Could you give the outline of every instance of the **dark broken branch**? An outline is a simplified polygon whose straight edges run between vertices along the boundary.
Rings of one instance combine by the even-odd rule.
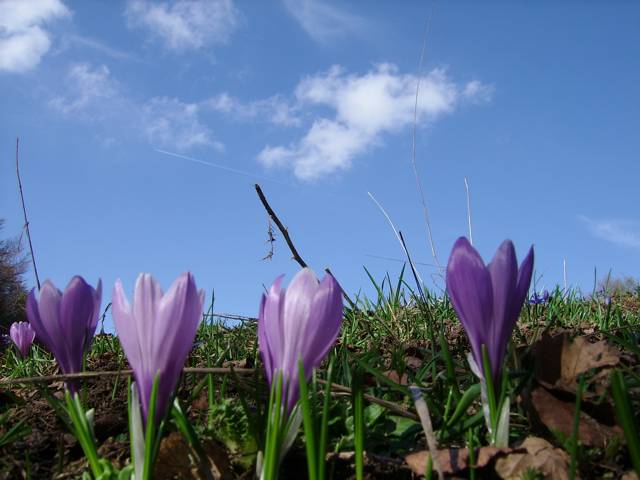
[[[297,251],[289,235],[288,231],[281,222],[269,204],[261,188],[258,184],[255,184],[255,189],[263,205],[272,221],[274,222],[282,234],[292,254],[293,258],[302,268],[306,268],[307,266],[306,262],[301,257]]]

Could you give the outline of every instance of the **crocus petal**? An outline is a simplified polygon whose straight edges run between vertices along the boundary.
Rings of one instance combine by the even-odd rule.
[[[495,379],[501,367],[506,343],[510,337],[513,328],[511,303],[516,289],[516,281],[518,273],[516,256],[514,247],[511,241],[505,240],[498,249],[488,267],[491,278],[493,293],[493,309],[489,340],[487,347],[492,371]]]
[[[45,347],[51,351],[52,339],[44,326],[40,317],[38,303],[36,296],[35,288],[30,291],[27,297],[26,304],[26,309],[27,317],[38,338],[45,346]]]
[[[514,294],[514,302],[512,306],[512,316],[518,317],[529,288],[532,277],[534,261],[534,251],[532,245],[527,255],[520,265],[518,272],[516,290]],[[549,293],[546,289],[543,293],[543,300],[546,301],[549,299]]]
[[[96,321],[93,317],[96,310],[95,304],[94,289],[79,276],[75,276],[69,283],[62,297],[60,305],[60,328],[66,337],[66,350],[63,354],[66,358],[68,373],[81,371],[82,366],[82,358],[86,343],[87,329]]]
[[[292,383],[297,381],[298,373],[298,363],[304,344],[311,315],[313,299],[319,288],[318,279],[310,268],[304,268],[297,273],[291,281],[286,293],[283,310],[283,320],[284,348],[281,368],[284,374]]]
[[[172,393],[175,388],[188,355],[191,349],[198,326],[202,318],[203,299],[196,287],[193,276],[189,273],[185,273],[178,278],[163,297],[160,303],[158,323],[154,326],[157,341],[154,359],[158,368],[161,372],[160,383],[158,393],[158,414],[162,415],[165,411]]]
[[[51,352],[57,360],[63,372],[68,373],[70,369],[66,352],[68,351],[67,344],[67,338],[64,331],[61,327],[60,316],[60,305],[62,298],[62,293],[48,279],[43,285],[40,291],[38,303],[38,309],[43,327],[50,337],[51,343],[48,347]]]
[[[465,237],[460,237],[455,243],[447,265],[446,284],[451,301],[468,335],[476,363],[482,365],[481,345],[488,343],[490,325],[493,307],[493,292],[490,273],[485,266],[481,257]]]
[[[84,353],[90,352],[95,334],[100,314],[101,303],[102,299],[102,283],[99,278],[96,289],[92,289],[93,296],[94,310],[91,323],[88,326],[85,334],[84,349]]]
[[[115,283],[112,295],[112,305],[111,309],[118,338],[129,363],[135,373],[141,369],[143,360],[139,344],[137,340],[137,329],[133,316],[131,307],[127,299],[120,278]]]
[[[283,317],[282,313],[284,304],[284,293],[281,289],[281,284],[285,275],[280,275],[276,279],[266,295],[263,295],[261,303],[258,324],[258,333],[259,347],[264,364],[268,381],[271,383],[272,379],[273,370],[277,368],[281,369],[283,360],[283,343],[284,339],[283,328]]]
[[[313,369],[318,367],[336,341],[340,329],[343,310],[342,291],[336,280],[330,275],[325,275],[313,300],[311,314],[304,339],[303,354],[305,372],[309,379]]]

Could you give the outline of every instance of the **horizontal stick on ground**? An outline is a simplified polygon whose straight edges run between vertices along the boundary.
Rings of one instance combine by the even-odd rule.
[[[35,383],[51,383],[61,381],[94,379],[104,377],[132,376],[133,371],[129,369],[124,370],[114,371],[81,372],[72,374],[60,374],[54,375],[0,379],[0,385],[32,384]],[[182,373],[199,374],[212,374],[223,375],[228,374],[251,375],[255,373],[255,369],[251,368],[210,367],[185,367]],[[419,421],[419,417],[414,413],[392,402],[378,398],[364,393],[364,399],[370,403],[377,404],[387,409],[396,415]],[[331,388],[333,392],[351,394],[351,389],[343,385],[332,383]],[[317,380],[321,384],[326,384],[325,380]]]

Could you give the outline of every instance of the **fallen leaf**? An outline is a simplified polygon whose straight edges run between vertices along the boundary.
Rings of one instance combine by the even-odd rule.
[[[533,469],[543,474],[547,478],[558,480],[563,480],[568,479],[568,467],[570,459],[569,455],[559,448],[555,448],[547,441],[541,438],[535,437],[529,437],[521,444],[521,449],[525,449],[527,452],[515,452],[508,454],[505,458],[500,458],[496,461],[495,470],[498,475],[503,479],[508,480],[519,480],[527,470]]]
[[[437,453],[437,459],[444,474],[450,475],[459,473],[469,468],[469,453],[467,448],[453,449],[440,449]],[[508,454],[514,450],[510,448],[500,448],[492,446],[485,446],[476,450],[476,459],[475,468],[484,468],[496,458]],[[405,455],[405,461],[416,475],[421,476],[425,474],[426,465],[430,457],[430,451],[424,450]]]
[[[531,394],[532,403],[541,422],[550,430],[559,432],[566,437],[572,436],[573,422],[575,410],[575,404],[571,402],[566,402],[559,399],[543,387],[536,387]],[[602,424],[582,410],[580,417],[578,439],[584,445],[593,446],[603,448],[615,437],[622,437],[622,431],[618,426],[610,427]]]
[[[424,362],[423,359],[417,357],[415,356],[409,355],[405,357],[405,362],[408,368],[412,370],[416,371],[422,366]]]
[[[203,447],[207,456],[206,465],[201,465],[200,470],[193,460],[194,456],[190,447],[179,432],[172,432],[161,441],[154,471],[154,479],[168,480],[176,478],[197,480],[207,478],[201,470],[206,469],[214,480],[224,480],[232,478],[230,464],[223,448],[211,441],[204,441]]]
[[[590,343],[586,336],[577,337],[571,341],[567,332],[554,336],[543,336],[539,341],[535,343],[532,352],[534,363],[534,377],[542,384],[550,388],[556,388],[575,393],[578,375],[594,369],[606,367],[612,367],[618,364],[620,360],[620,352],[613,346],[604,341]]]
[[[407,385],[408,383],[408,376],[406,372],[404,373],[400,376],[396,370],[391,370],[386,372],[385,371],[385,376],[390,380],[395,383],[401,385]]]

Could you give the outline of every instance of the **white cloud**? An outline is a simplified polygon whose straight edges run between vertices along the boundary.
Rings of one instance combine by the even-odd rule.
[[[1,0],[0,5],[0,71],[16,73],[26,72],[38,65],[51,46],[51,40],[48,32],[44,29],[44,25],[56,19],[69,16],[70,12],[60,0]]]
[[[477,80],[474,80],[467,83],[462,93],[463,96],[470,101],[477,104],[486,103],[491,101],[493,96],[494,91],[494,87],[491,85],[487,85]]]
[[[300,125],[301,121],[296,112],[297,108],[280,95],[275,95],[265,99],[248,102],[244,102],[232,96],[225,92],[209,99],[203,102],[203,106],[219,112],[227,114],[242,120],[257,119],[255,118],[265,119],[274,124],[282,126],[296,126]]]
[[[194,103],[186,103],[176,98],[156,97],[146,101],[133,100],[126,95],[118,82],[112,77],[108,68],[103,65],[95,67],[87,64],[78,64],[70,68],[65,81],[66,89],[63,95],[58,95],[49,100],[49,106],[63,115],[69,115],[82,120],[96,123],[105,129],[105,135],[111,138],[115,130],[123,127],[148,141],[152,146],[184,151],[197,147],[209,146],[221,152],[224,148],[223,144],[216,140],[212,132],[200,119],[201,105]]]
[[[234,31],[241,25],[243,17],[234,5],[232,0],[178,0],[174,2],[162,2],[146,0],[129,0],[125,12],[129,26],[141,28],[148,32],[153,36],[160,38],[168,49],[176,51],[196,50],[208,45],[226,43]]]
[[[591,219],[585,216],[579,217],[586,225],[591,234],[596,237],[618,245],[635,248],[640,248],[640,222],[635,221],[614,219],[596,220]]]
[[[173,148],[183,151],[188,150],[194,147],[209,146],[219,151],[225,150],[223,144],[214,139],[211,130],[201,123],[199,117],[199,105],[191,103],[185,103],[175,98],[156,97],[143,106],[144,130],[149,141],[152,145],[167,148]]]
[[[333,111],[332,118],[316,117],[306,134],[299,140],[287,146],[266,146],[257,158],[265,167],[290,166],[297,177],[303,180],[312,180],[342,170],[349,169],[354,158],[381,143],[383,135],[400,131],[410,125],[414,120],[415,95],[418,78],[414,75],[400,74],[395,66],[390,64],[382,64],[364,75],[348,75],[338,66],[331,67],[328,72],[305,78],[298,85],[295,91],[297,101],[296,108],[308,111],[316,107],[327,107]],[[477,95],[484,95],[487,87],[477,81],[474,87],[460,87],[449,78],[443,69],[435,69],[420,79],[420,93],[417,106],[417,121],[421,124],[429,124],[444,115],[452,112],[461,101],[477,102]]]
[[[365,27],[366,22],[362,19],[322,0],[283,0],[284,6],[306,32],[310,36],[317,42],[324,43],[342,36],[348,33],[360,31]]]
[[[87,110],[90,106],[99,108],[103,106],[102,100],[109,99],[119,96],[119,90],[117,82],[111,78],[109,69],[103,65],[94,68],[88,64],[79,64],[71,67],[67,75],[67,94],[56,96],[49,101],[49,105],[63,114],[77,114]]]

